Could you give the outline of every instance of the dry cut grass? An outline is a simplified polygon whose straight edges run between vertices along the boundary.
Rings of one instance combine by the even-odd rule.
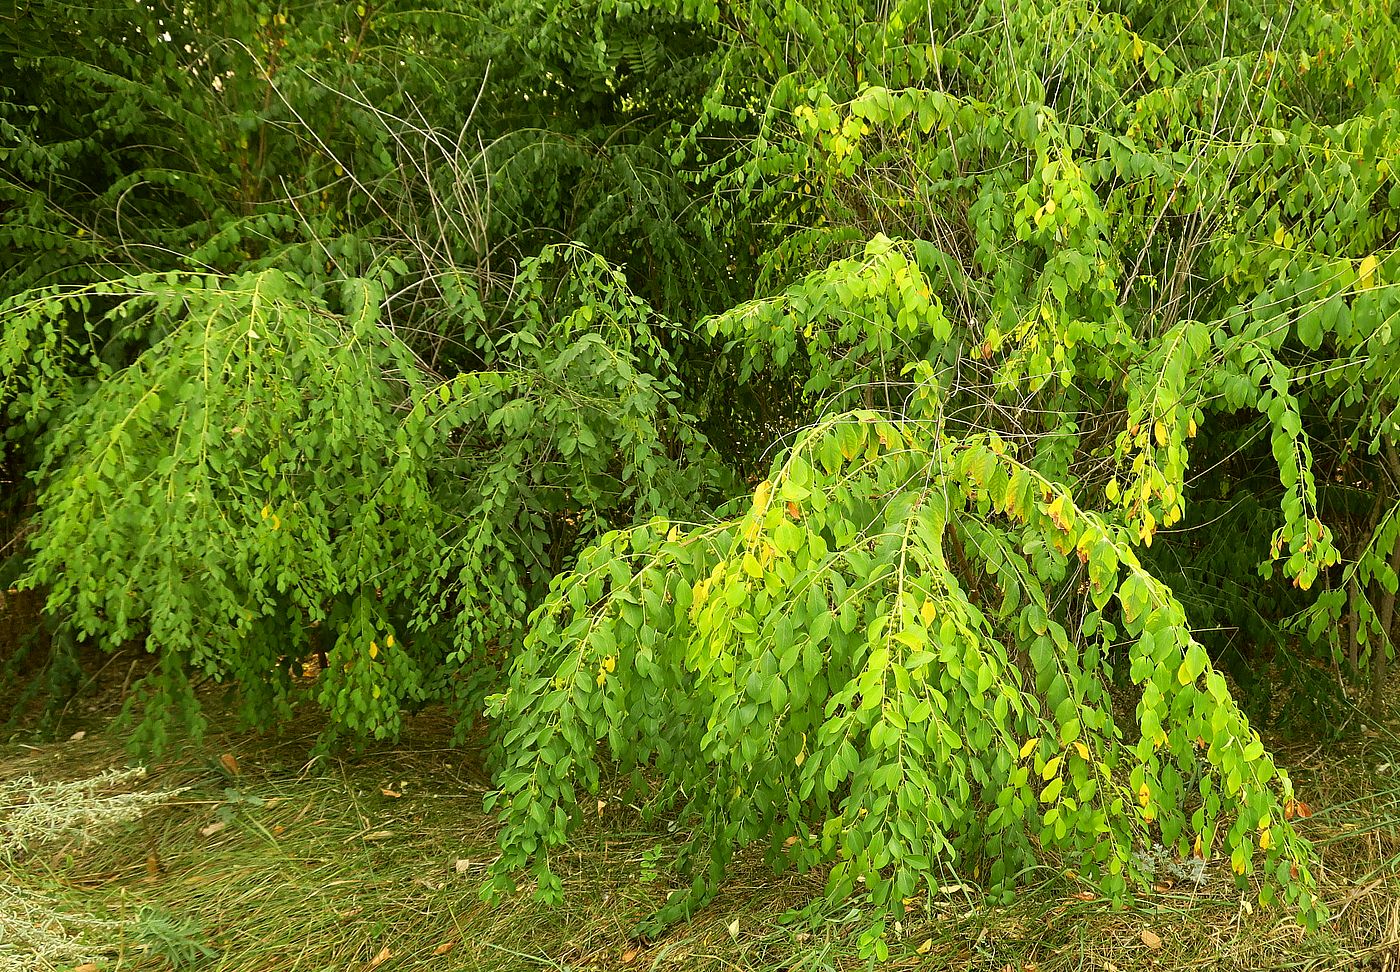
[[[860,956],[859,939],[871,921],[856,902],[814,920],[784,921],[789,912],[819,895],[822,875],[775,874],[756,859],[741,857],[721,895],[691,921],[649,944],[628,938],[630,927],[658,907],[674,884],[670,866],[684,840],[664,827],[644,827],[627,808],[608,803],[558,864],[567,890],[563,907],[543,907],[523,892],[498,907],[483,903],[476,892],[496,852],[494,822],[480,807],[488,782],[476,754],[448,746],[447,727],[428,715],[415,721],[401,743],[352,758],[308,758],[315,727],[270,740],[230,733],[187,748],[131,784],[141,792],[188,788],[98,841],[63,833],[0,865],[0,890],[87,922],[90,969],[151,970],[178,967],[236,972],[311,970],[729,970],[964,969],[1024,972],[1204,969],[1400,969],[1400,774],[1400,740],[1388,731],[1362,733],[1343,744],[1284,755],[1316,813],[1305,825],[1321,851],[1323,884],[1334,918],[1319,934],[1306,936],[1285,912],[1251,906],[1249,894],[1218,874],[1202,888],[1175,887],[1153,892],[1131,909],[1115,911],[1063,878],[1049,873],[1009,906],[991,906],[972,885],[954,880],[889,931],[889,960],[874,964]],[[95,727],[83,739],[52,743],[16,742],[0,745],[0,782],[29,776],[40,782],[84,779],[126,764],[117,741]],[[31,968],[84,968],[69,957]]]

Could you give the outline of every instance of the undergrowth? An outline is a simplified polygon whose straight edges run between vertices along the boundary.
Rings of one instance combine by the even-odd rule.
[[[605,786],[576,840],[552,861],[567,891],[560,907],[539,903],[527,882],[494,907],[477,895],[496,856],[497,822],[481,808],[489,783],[477,752],[449,747],[450,719],[431,710],[406,721],[404,740],[349,759],[310,755],[320,725],[303,717],[274,739],[222,731],[223,718],[201,747],[179,739],[169,762],[154,768],[146,787],[189,787],[120,835],[0,864],[0,887],[9,900],[43,901],[54,913],[100,921],[109,951],[92,956],[104,972],[191,967],[210,970],[379,969],[548,970],[851,970],[869,968],[879,940],[888,951],[879,967],[988,970],[1154,969],[1379,968],[1400,942],[1392,922],[1399,898],[1400,818],[1400,741],[1386,724],[1369,726],[1321,754],[1286,751],[1312,813],[1299,827],[1319,849],[1319,888],[1333,915],[1315,935],[1305,935],[1286,912],[1250,904],[1257,894],[1214,865],[1203,884],[1163,882],[1129,908],[1114,908],[1085,885],[1049,867],[1027,876],[1026,889],[1010,906],[994,903],[973,880],[956,877],[910,901],[904,917],[881,926],[860,892],[844,905],[797,911],[821,897],[824,873],[773,872],[757,854],[739,853],[730,879],[709,905],[656,941],[638,941],[627,934],[679,885],[674,866],[689,836],[664,819],[649,824]],[[119,757],[121,740],[94,730],[83,741],[0,745],[0,780],[91,778]],[[161,921],[179,931],[186,953],[150,947],[150,930]]]
[[[143,767],[121,770],[111,769],[71,781],[41,781],[28,774],[0,780],[0,864],[17,869],[44,853],[56,853],[52,862],[72,861],[105,841],[120,843],[130,825],[179,796],[183,789],[137,789],[147,774]],[[157,955],[177,965],[214,953],[193,938],[192,930],[160,909],[147,904],[139,906],[133,918],[118,918],[64,897],[53,890],[8,881],[0,885],[0,972],[20,972],[77,965],[91,967],[122,944],[130,942],[143,953]]]

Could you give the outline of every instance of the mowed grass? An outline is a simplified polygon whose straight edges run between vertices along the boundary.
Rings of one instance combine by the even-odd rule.
[[[652,943],[629,939],[631,926],[652,913],[681,880],[670,867],[688,836],[665,824],[644,826],[630,809],[604,799],[574,843],[555,860],[567,890],[563,906],[535,903],[528,889],[495,906],[481,901],[478,888],[497,852],[495,822],[481,807],[490,783],[479,753],[451,746],[449,727],[429,714],[415,719],[400,742],[355,756],[311,757],[315,725],[289,729],[278,738],[232,733],[213,735],[151,766],[143,788],[189,787],[176,799],[114,835],[84,847],[54,845],[0,867],[0,883],[48,897],[62,911],[121,919],[138,931],[109,941],[102,969],[315,970],[586,970],[623,969],[796,970],[898,968],[1014,970],[1254,969],[1400,969],[1400,777],[1390,776],[1400,743],[1387,729],[1283,756],[1316,813],[1302,825],[1319,846],[1323,890],[1334,917],[1319,933],[1306,936],[1285,911],[1261,908],[1216,864],[1205,887],[1163,887],[1118,911],[1051,869],[1028,876],[1026,890],[1009,906],[990,906],[972,881],[956,881],[913,903],[911,915],[886,931],[890,955],[882,961],[861,957],[859,940],[873,920],[856,899],[813,920],[784,920],[791,910],[818,899],[825,875],[774,874],[757,856],[741,854],[720,896],[695,916]],[[120,739],[95,722],[81,739],[47,743],[21,738],[0,744],[0,781],[28,775],[43,780],[79,779],[127,762]]]

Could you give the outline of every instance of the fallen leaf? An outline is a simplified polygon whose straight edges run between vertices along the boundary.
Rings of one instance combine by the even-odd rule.
[[[147,855],[146,864],[147,878],[153,880],[157,877],[160,871],[160,867],[159,860],[154,850],[150,850]]]
[[[96,964],[90,962],[77,965],[70,972],[99,972],[99,968]]]
[[[1162,947],[1162,938],[1149,929],[1143,929],[1141,933],[1141,941],[1150,948],[1156,949]]]
[[[225,821],[215,821],[200,829],[199,833],[205,837],[209,837],[226,829],[227,825]]]
[[[431,954],[438,956],[446,954],[452,950],[457,943],[456,940],[447,940],[437,945]]]
[[[631,963],[636,960],[638,954],[638,950],[634,948],[625,951],[622,956],[622,961],[625,963]]]
[[[457,874],[464,874],[470,869],[472,862],[468,859],[457,859],[453,866]]]
[[[921,955],[928,954],[931,950],[933,945],[933,941],[930,937],[917,947],[916,952]]]
[[[1087,891],[1079,891],[1074,894],[1074,897],[1083,901],[1095,901],[1097,896],[1093,892]]]
[[[391,949],[385,945],[370,961],[368,965],[368,969],[374,969],[389,959],[392,955]]]
[[[739,932],[739,919],[735,918],[727,927],[727,930],[731,938],[737,939]]]
[[[1301,818],[1306,818],[1311,817],[1313,812],[1310,807],[1306,802],[1300,801],[1297,804],[1297,816]]]
[[[279,836],[284,833],[286,828],[282,825],[273,825],[272,832],[275,836]]]
[[[79,741],[85,738],[86,732],[81,730],[75,732],[69,737],[69,741]]]
[[[235,757],[230,753],[224,753],[219,758],[219,762],[224,769],[231,775],[235,776],[240,775],[241,769]]]
[[[381,792],[383,796],[393,798],[401,798],[403,794],[400,792],[387,787],[381,787]]]
[[[393,832],[388,830],[380,830],[365,834],[363,839],[367,841],[374,841],[388,838],[393,836]]]

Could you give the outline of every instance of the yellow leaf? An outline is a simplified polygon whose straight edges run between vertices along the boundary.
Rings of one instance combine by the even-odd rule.
[[[263,519],[267,519],[271,513],[271,509],[270,504],[264,506],[260,512]]]
[[[1019,756],[1023,759],[1033,751],[1039,742],[1039,737],[1030,737],[1023,745],[1020,750]]]
[[[1150,790],[1145,782],[1139,786],[1137,794],[1138,800],[1141,806],[1145,808],[1150,801]]]
[[[1197,425],[1193,416],[1188,422],[1187,433],[1189,437],[1194,437],[1197,432]]]
[[[758,537],[762,529],[762,521],[767,509],[774,485],[767,479],[759,484],[754,493],[751,517],[751,521],[746,531],[746,540],[751,543]]]
[[[1154,435],[1159,446],[1165,447],[1167,439],[1167,432],[1165,424],[1159,420],[1154,423]]]
[[[694,584],[692,590],[692,600],[690,612],[692,619],[697,618],[707,599],[710,583],[709,579],[702,579]]]
[[[1119,485],[1115,477],[1110,479],[1105,489],[1106,498],[1112,503],[1116,503],[1119,499],[1120,493]]]
[[[1285,229],[1281,224],[1276,230],[1272,238],[1277,245],[1283,245],[1285,234]]]
[[[1078,753],[1084,760],[1089,761],[1090,759],[1090,754],[1086,745],[1082,742],[1076,741],[1074,745]]]
[[[936,609],[932,601],[926,599],[920,609],[920,618],[926,626],[930,625],[935,618],[936,614]]]
[[[370,645],[369,654],[371,659],[376,659],[379,652],[379,649],[376,642],[372,641]]]
[[[1150,547],[1156,526],[1155,516],[1149,511],[1145,511],[1143,517],[1143,521],[1139,531],[1139,537],[1146,547]]]
[[[394,638],[393,634],[389,634],[386,639],[386,648],[392,648],[394,645]]]
[[[1139,35],[1134,34],[1133,41],[1133,58],[1136,62],[1142,60],[1144,52],[1144,45],[1142,40]]]
[[[927,954],[931,951],[933,944],[933,940],[930,938],[924,941],[916,950],[917,953],[922,955]]]
[[[1270,829],[1264,829],[1261,833],[1259,839],[1259,847],[1263,850],[1267,850],[1272,844],[1272,837]]]
[[[1373,285],[1375,272],[1379,261],[1375,255],[1370,255],[1361,260],[1358,270],[1358,286],[1362,289],[1368,289]]]

